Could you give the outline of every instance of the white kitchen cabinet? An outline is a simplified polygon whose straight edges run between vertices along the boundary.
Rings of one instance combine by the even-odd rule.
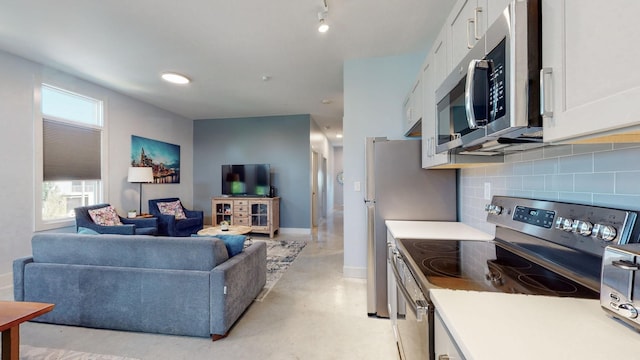
[[[422,89],[421,73],[414,83],[411,90],[407,96],[403,105],[404,113],[404,124],[405,136],[418,136],[421,130],[419,126],[417,126],[418,122],[423,116]]]
[[[640,11],[640,1],[628,0],[613,0],[606,2],[574,0],[542,0],[543,51],[544,83],[544,142],[577,142],[606,135],[638,131],[640,126],[640,71],[634,70],[640,57],[640,48],[637,44],[637,15]]]
[[[440,33],[434,42],[431,53],[432,59],[429,61],[432,63],[434,72],[434,83],[435,81],[434,92],[438,88],[449,74],[452,68],[449,56],[447,37],[448,31],[447,27],[443,27]],[[425,103],[424,107],[426,112],[427,107]],[[424,76],[423,81],[424,83]]]
[[[450,360],[461,360],[466,359],[461,354],[454,340],[451,336],[440,316],[436,310],[435,314],[434,329],[434,343],[435,359]]]
[[[509,5],[513,0],[489,0],[486,4],[486,14],[487,26],[491,26],[498,18]]]
[[[436,154],[436,105],[435,92],[437,83],[436,79],[436,55],[432,52],[428,57],[422,68],[423,99],[424,109],[422,121],[422,168],[429,168],[440,165],[445,164],[449,162],[449,157],[447,153]]]
[[[451,68],[455,67],[484,34],[487,28],[487,0],[459,0],[456,4],[448,19],[446,24],[449,28],[449,44],[451,64]]]

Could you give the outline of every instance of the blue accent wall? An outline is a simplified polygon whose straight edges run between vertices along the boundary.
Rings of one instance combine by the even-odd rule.
[[[281,197],[280,212],[280,228],[299,228],[310,229],[310,196],[311,192],[310,177],[311,166],[310,159],[310,115],[292,115],[262,117],[195,120],[193,129],[194,161],[194,208],[204,210],[207,224],[211,222],[211,197],[221,195],[221,164],[246,164],[267,163],[271,165],[271,182],[277,189],[277,195]]]

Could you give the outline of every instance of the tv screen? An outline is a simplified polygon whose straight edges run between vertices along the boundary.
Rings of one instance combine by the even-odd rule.
[[[230,196],[268,196],[270,192],[270,164],[245,164],[243,165],[222,165],[222,194]]]

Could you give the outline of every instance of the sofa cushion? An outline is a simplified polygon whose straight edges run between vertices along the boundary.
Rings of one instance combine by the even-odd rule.
[[[102,208],[96,209],[87,210],[90,216],[94,223],[104,226],[112,226],[123,225],[121,221],[114,208],[110,205]]]
[[[186,219],[186,216],[183,210],[180,200],[170,202],[158,202],[157,205],[160,212],[164,215],[173,215],[178,220],[182,219]]]
[[[246,235],[229,235],[224,234],[220,235],[214,235],[218,238],[224,242],[230,257],[232,257],[242,252],[244,247],[244,243],[246,239]]]
[[[46,263],[128,267],[141,268],[209,271],[229,258],[227,249],[223,241],[215,238],[196,238],[154,237],[146,235],[133,235],[127,236],[106,234],[96,235],[90,235],[70,233],[37,233],[32,236],[33,262]]]
[[[99,234],[98,232],[92,229],[84,227],[78,227],[77,233],[82,234],[88,234],[95,235]]]

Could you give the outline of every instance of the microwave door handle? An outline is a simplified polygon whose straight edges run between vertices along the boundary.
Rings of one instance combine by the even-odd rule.
[[[476,68],[480,68],[487,69],[489,65],[487,60],[480,60],[474,59],[470,61],[468,68],[465,86],[465,107],[467,118],[468,124],[470,129],[477,129],[478,126],[473,106],[474,102],[474,86],[473,86]]]
[[[549,118],[553,117],[553,109],[547,109],[547,82],[546,77],[550,77],[553,76],[553,72],[552,68],[547,67],[540,69],[540,87],[539,85],[540,91],[540,115],[545,118]]]

